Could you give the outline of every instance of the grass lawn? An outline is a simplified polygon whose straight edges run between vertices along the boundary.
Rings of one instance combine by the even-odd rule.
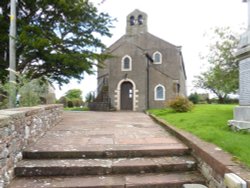
[[[196,105],[194,109],[190,112],[184,113],[176,113],[169,109],[155,109],[149,110],[149,112],[164,120],[172,125],[185,130],[199,137],[204,140],[215,144],[224,150],[229,152],[234,156],[236,160],[239,160],[245,164],[250,168],[250,133],[242,132],[234,132],[228,127],[227,122],[228,120],[233,119],[233,109],[236,105],[228,105],[208,104],[203,105]]]
[[[66,111],[86,111],[90,110],[86,107],[81,107],[83,108],[79,107],[74,107],[70,108],[68,107],[63,109]]]

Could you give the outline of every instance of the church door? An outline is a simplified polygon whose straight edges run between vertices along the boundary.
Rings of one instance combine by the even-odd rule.
[[[123,82],[121,86],[121,110],[133,110],[133,85],[129,82]]]

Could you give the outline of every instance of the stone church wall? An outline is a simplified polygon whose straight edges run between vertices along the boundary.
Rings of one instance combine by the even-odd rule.
[[[14,176],[13,171],[15,164],[22,159],[22,151],[28,144],[32,144],[39,138],[49,129],[58,123],[61,119],[63,110],[63,106],[58,104],[54,104],[50,105],[45,105],[33,107],[29,107],[19,108],[12,109],[0,110],[0,188],[8,184],[13,177]]]

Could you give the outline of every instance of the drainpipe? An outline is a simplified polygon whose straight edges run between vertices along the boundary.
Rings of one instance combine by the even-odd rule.
[[[149,71],[150,63],[153,63],[154,61],[152,57],[146,52],[145,54],[147,61],[147,110],[150,108],[149,103],[149,75],[150,77]]]

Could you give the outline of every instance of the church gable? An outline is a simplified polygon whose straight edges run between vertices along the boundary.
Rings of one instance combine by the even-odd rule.
[[[139,10],[135,10],[127,16],[127,22],[126,33],[106,50],[110,53],[113,57],[105,61],[106,67],[105,71],[98,70],[98,85],[102,84],[104,75],[108,80],[108,93],[111,105],[117,110],[126,110],[141,111],[150,108],[160,108],[165,107],[166,101],[171,99],[178,95],[185,95],[186,93],[185,79],[186,79],[184,64],[180,48],[153,35],[147,31],[147,15]]]

